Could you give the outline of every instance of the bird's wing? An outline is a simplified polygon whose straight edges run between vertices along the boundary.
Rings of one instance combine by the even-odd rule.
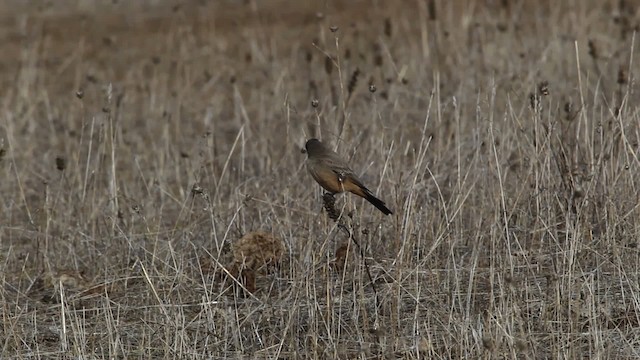
[[[341,161],[331,164],[331,170],[338,175],[339,181],[344,182],[348,178],[351,182],[364,190],[369,191],[359,178],[353,171],[353,170]]]

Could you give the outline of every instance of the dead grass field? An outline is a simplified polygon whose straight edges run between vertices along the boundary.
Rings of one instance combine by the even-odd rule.
[[[470,359],[631,359],[640,357],[640,112],[639,4],[620,0],[550,1],[250,1],[28,1],[7,0],[0,4],[0,310],[1,358],[66,358]],[[306,172],[301,148],[309,137],[319,137],[335,146],[395,213],[388,217],[355,196],[338,196],[336,206],[344,211],[340,227],[323,211],[321,189]],[[282,256],[279,265],[242,273],[239,268]],[[229,277],[230,273],[247,285],[255,275],[255,291],[250,294]],[[364,261],[344,230],[362,245]],[[266,232],[252,243],[252,231]]]

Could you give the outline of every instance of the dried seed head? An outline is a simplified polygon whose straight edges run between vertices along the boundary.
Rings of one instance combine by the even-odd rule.
[[[354,93],[353,92],[357,84],[358,78],[360,74],[360,71],[357,67],[356,69],[352,74],[352,75],[348,84],[348,94]]]
[[[383,58],[381,54],[376,54],[374,57],[374,62],[375,66],[380,67],[383,65]]]
[[[334,33],[338,31],[339,29],[339,27],[334,25],[329,28],[332,33]]]
[[[105,36],[102,38],[102,42],[104,46],[108,47],[114,44],[115,41],[113,37],[109,36]]]
[[[325,56],[325,73],[326,71],[327,75],[331,75],[331,72],[332,74],[334,63],[333,65],[333,60],[331,57],[327,56],[326,58]]]
[[[319,104],[319,100],[317,99],[313,99],[311,102],[311,104],[313,108],[317,108]]]
[[[530,106],[532,110],[536,111],[538,110],[539,102],[539,96],[533,93],[530,93],[529,98],[530,102]]]
[[[569,101],[567,101],[564,106],[565,116],[565,120],[568,121],[573,121],[581,111],[581,108],[574,109],[573,103]]]
[[[573,107],[572,103],[568,101],[566,103],[565,101],[564,109],[565,113],[570,114],[568,113],[572,113]]]
[[[548,96],[549,94],[548,81],[543,81],[539,83],[538,88],[538,94],[542,96]]]
[[[315,81],[314,80],[310,80],[309,83],[309,89],[312,95],[313,96],[317,96],[317,86]]]
[[[590,56],[594,59],[597,59],[598,57],[598,50],[596,46],[594,41],[590,39],[588,42],[588,47],[589,51],[588,52]]]
[[[194,196],[199,195],[203,195],[205,191],[204,190],[204,189],[197,184],[196,182],[192,187],[191,191],[191,195]]]
[[[64,171],[66,167],[66,161],[62,156],[61,158],[60,156],[55,158],[55,162],[57,170],[62,171]]]
[[[372,50],[374,54],[374,65],[380,67],[383,65],[383,58],[381,48],[379,44],[377,43],[373,43],[372,48]]]
[[[384,32],[387,37],[391,37],[392,35],[392,26],[391,21],[389,17],[386,17],[384,21]]]
[[[80,89],[76,91],[76,96],[78,99],[82,99],[84,95],[84,93],[82,89]]]
[[[323,196],[323,200],[324,208],[327,212],[330,219],[337,222],[339,218],[340,214],[340,213],[335,207],[335,197],[330,193],[325,193]]]
[[[626,72],[624,68],[620,67],[618,71],[617,79],[617,83],[620,85],[623,85],[627,83],[627,77]]]
[[[436,11],[435,0],[429,0],[428,5],[428,12],[429,20],[434,21],[437,19],[437,15]]]
[[[576,200],[577,199],[584,197],[584,192],[582,188],[578,186],[577,185],[573,192],[573,196]]]

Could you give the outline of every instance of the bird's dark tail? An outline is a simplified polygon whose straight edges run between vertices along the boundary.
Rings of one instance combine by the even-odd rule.
[[[388,215],[392,214],[392,211],[386,207],[385,203],[381,200],[376,197],[369,191],[364,191],[365,195],[365,199],[386,215]]]

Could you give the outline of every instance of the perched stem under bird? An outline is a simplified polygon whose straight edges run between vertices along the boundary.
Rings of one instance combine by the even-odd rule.
[[[324,189],[333,194],[344,192],[350,192],[365,199],[386,215],[392,214],[392,211],[366,187],[344,160],[335,152],[327,147],[317,139],[313,138],[306,142],[305,148],[308,156],[307,163],[307,169],[310,174]]]

